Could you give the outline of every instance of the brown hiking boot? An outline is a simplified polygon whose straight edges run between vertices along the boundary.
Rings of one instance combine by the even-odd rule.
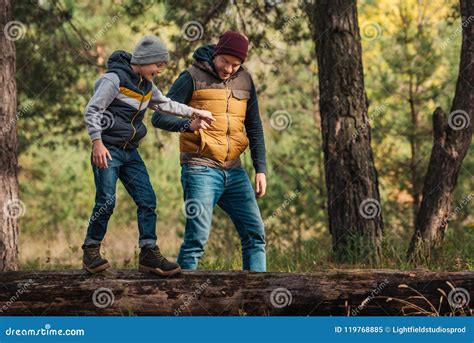
[[[103,271],[110,267],[109,262],[100,255],[100,244],[94,244],[92,245],[82,245],[83,252],[83,268],[91,273],[98,273]]]
[[[168,276],[176,274],[181,271],[179,264],[168,261],[161,253],[157,245],[154,247],[145,247],[141,249],[139,257],[139,271],[144,272],[149,272],[164,276]]]

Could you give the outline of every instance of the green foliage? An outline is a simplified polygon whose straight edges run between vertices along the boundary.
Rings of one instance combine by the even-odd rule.
[[[251,48],[247,66],[252,73],[259,94],[261,115],[264,123],[268,162],[267,195],[258,201],[266,227],[269,271],[308,271],[318,268],[365,267],[370,265],[341,265],[333,259],[331,237],[327,229],[326,192],[318,106],[319,97],[316,58],[306,15],[307,2],[249,2],[232,5],[225,1],[169,2],[139,1],[109,1],[105,2],[45,0],[33,3],[15,2],[15,19],[26,24],[26,37],[17,41],[19,105],[18,131],[20,138],[20,192],[27,211],[21,219],[21,246],[23,266],[29,268],[79,267],[80,248],[94,201],[94,188],[90,160],[90,143],[83,126],[82,112],[91,94],[94,81],[103,71],[107,56],[116,49],[132,50],[136,41],[144,34],[158,34],[171,48],[171,62],[156,84],[165,92],[179,73],[187,67],[194,49],[203,44],[217,42],[219,34],[227,30],[240,30],[250,38]],[[407,94],[410,78],[420,84],[414,97],[421,119],[417,134],[421,184],[431,148],[431,113],[438,104],[448,112],[453,95],[459,61],[460,36],[444,44],[459,23],[457,8],[448,2],[443,11],[433,8],[420,30],[417,20],[417,7],[396,8],[393,1],[363,1],[359,6],[359,21],[362,31],[367,23],[378,23],[381,32],[374,40],[362,36],[366,88],[370,104],[369,113],[375,159],[379,177],[385,226],[382,268],[413,268],[405,262],[407,243],[413,232],[410,194],[411,182],[409,171],[410,150],[407,131],[411,127]],[[149,112],[145,121],[150,131],[140,148],[158,198],[158,235],[160,244],[167,255],[176,256],[184,229],[178,148],[178,135],[152,129]],[[118,266],[134,267],[136,258],[136,207],[119,182],[116,208],[110,222],[105,249]],[[473,220],[467,203],[450,223],[443,251],[429,268],[460,270],[473,268]],[[211,237],[201,268],[240,268],[240,242],[231,220],[218,208],[214,216]],[[472,189],[473,153],[465,158],[456,190],[454,208]],[[184,24],[198,20],[203,28],[201,39],[188,40],[183,37]],[[254,174],[249,150],[242,159],[252,178]],[[400,13],[406,14],[407,21],[401,22]],[[44,249],[36,249],[43,242],[47,245]]]

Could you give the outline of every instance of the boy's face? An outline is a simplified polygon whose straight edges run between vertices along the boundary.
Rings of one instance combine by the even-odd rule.
[[[217,72],[219,76],[222,80],[227,80],[238,71],[242,63],[240,59],[234,56],[230,55],[223,54],[215,56],[213,61]]]
[[[166,62],[159,62],[161,63],[143,65],[139,65],[136,72],[146,79],[153,82],[153,78],[158,75],[162,72],[166,65]]]

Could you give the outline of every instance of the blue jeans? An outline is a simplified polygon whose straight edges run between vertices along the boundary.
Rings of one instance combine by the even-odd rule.
[[[184,239],[178,257],[178,262],[183,269],[196,269],[201,258],[210,233],[213,210],[216,204],[220,207],[229,215],[235,226],[240,237],[242,248],[243,269],[253,271],[264,272],[266,268],[265,239],[264,227],[252,185],[244,168],[240,167],[223,170],[206,166],[198,166],[182,165],[181,179],[185,202],[184,209],[186,220]]]
[[[126,189],[137,205],[137,214],[139,233],[139,247],[156,246],[156,197],[154,191],[150,182],[148,173],[144,163],[136,149],[126,150],[114,147],[108,147],[112,160],[108,160],[108,169],[100,169],[92,163],[92,155],[91,160],[96,190],[95,203],[89,222],[85,244],[99,244],[105,236],[109,219],[113,212],[115,206],[116,194],[116,187],[117,179],[121,180]]]

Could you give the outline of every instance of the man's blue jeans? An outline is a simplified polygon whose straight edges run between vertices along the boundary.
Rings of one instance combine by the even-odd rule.
[[[200,166],[182,165],[181,181],[184,193],[186,222],[184,238],[177,261],[183,269],[196,269],[201,258],[210,233],[213,210],[216,204],[220,207],[229,215],[235,226],[240,237],[242,248],[243,269],[246,270],[262,272],[266,270],[265,238],[263,221],[258,207],[254,191],[249,178],[244,168],[240,167],[223,170],[206,166]]]
[[[150,182],[148,173],[144,163],[136,149],[126,150],[114,147],[108,147],[112,160],[108,160],[108,169],[100,169],[92,163],[92,155],[91,161],[96,189],[95,204],[89,222],[85,244],[96,244],[101,243],[106,233],[108,223],[109,219],[113,212],[116,198],[116,184],[118,179],[120,179],[128,192],[136,203],[137,207],[137,214],[139,233],[139,244],[140,248],[146,246],[156,246],[156,197],[154,191]]]

